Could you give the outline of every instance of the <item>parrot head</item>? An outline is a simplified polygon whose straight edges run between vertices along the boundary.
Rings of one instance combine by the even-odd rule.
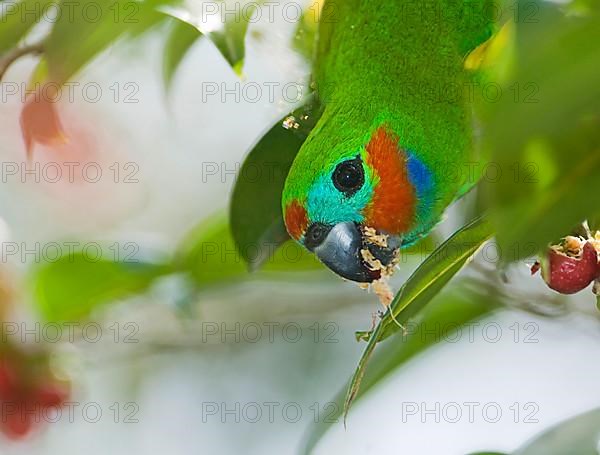
[[[331,128],[318,124],[300,150],[287,177],[282,197],[284,221],[289,235],[316,255],[320,261],[341,277],[361,283],[369,283],[381,278],[381,268],[373,267],[373,258],[384,267],[393,266],[399,249],[419,227],[420,214],[430,205],[433,186],[432,176],[429,170],[415,154],[403,148],[398,135],[385,123],[368,126],[366,134],[343,133],[343,129]],[[385,242],[372,242],[373,234],[380,238],[385,238]],[[365,253],[372,258],[366,261]]]

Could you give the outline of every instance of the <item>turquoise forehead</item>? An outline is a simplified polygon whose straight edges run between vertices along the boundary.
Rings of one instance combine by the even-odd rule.
[[[331,225],[348,221],[361,222],[365,219],[362,214],[363,210],[372,199],[373,191],[373,187],[372,174],[367,166],[364,166],[365,172],[365,183],[361,189],[349,198],[335,188],[331,177],[336,167],[339,163],[352,158],[352,155],[341,159],[325,172],[319,175],[310,189],[307,197],[306,208],[310,222],[319,222]]]

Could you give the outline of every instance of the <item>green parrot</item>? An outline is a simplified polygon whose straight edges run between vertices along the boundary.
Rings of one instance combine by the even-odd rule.
[[[283,216],[288,233],[340,276],[361,283],[373,282],[381,277],[381,271],[368,264],[362,251],[366,248],[384,267],[392,263],[399,248],[409,245],[428,233],[440,219],[446,207],[462,193],[469,184],[462,165],[473,159],[473,125],[471,105],[463,88],[474,77],[465,68],[465,59],[469,53],[485,43],[494,32],[490,1],[442,0],[430,2],[395,0],[326,0],[319,27],[313,75],[313,85],[324,108],[322,115],[295,158],[286,180],[282,196]],[[366,228],[378,235],[383,234],[388,241],[378,245],[368,241]]]

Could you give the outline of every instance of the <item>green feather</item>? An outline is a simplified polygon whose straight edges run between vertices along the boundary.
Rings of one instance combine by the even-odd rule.
[[[374,0],[327,0],[324,9],[327,13],[320,24],[313,82],[319,97],[325,106],[324,113],[298,154],[287,178],[282,201],[284,208],[294,199],[305,201],[318,182],[328,178],[337,164],[362,152],[376,128],[385,123],[400,139],[400,146],[414,154],[432,173],[435,184],[434,200],[429,213],[420,218],[415,231],[425,232],[437,221],[443,211],[465,185],[466,172],[465,163],[472,160],[472,127],[471,108],[465,90],[472,77],[464,70],[464,60],[468,52],[491,36],[494,27],[487,13],[492,1],[458,1],[442,0],[435,2]],[[331,212],[331,218],[310,221],[338,221],[340,211],[333,202],[322,209]]]

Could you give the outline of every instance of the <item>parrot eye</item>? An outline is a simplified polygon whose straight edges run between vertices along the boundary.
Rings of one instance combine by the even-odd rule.
[[[347,196],[351,196],[359,190],[364,185],[364,172],[360,156],[358,156],[354,159],[345,161],[337,165],[332,177],[334,186],[341,192],[345,193]]]

